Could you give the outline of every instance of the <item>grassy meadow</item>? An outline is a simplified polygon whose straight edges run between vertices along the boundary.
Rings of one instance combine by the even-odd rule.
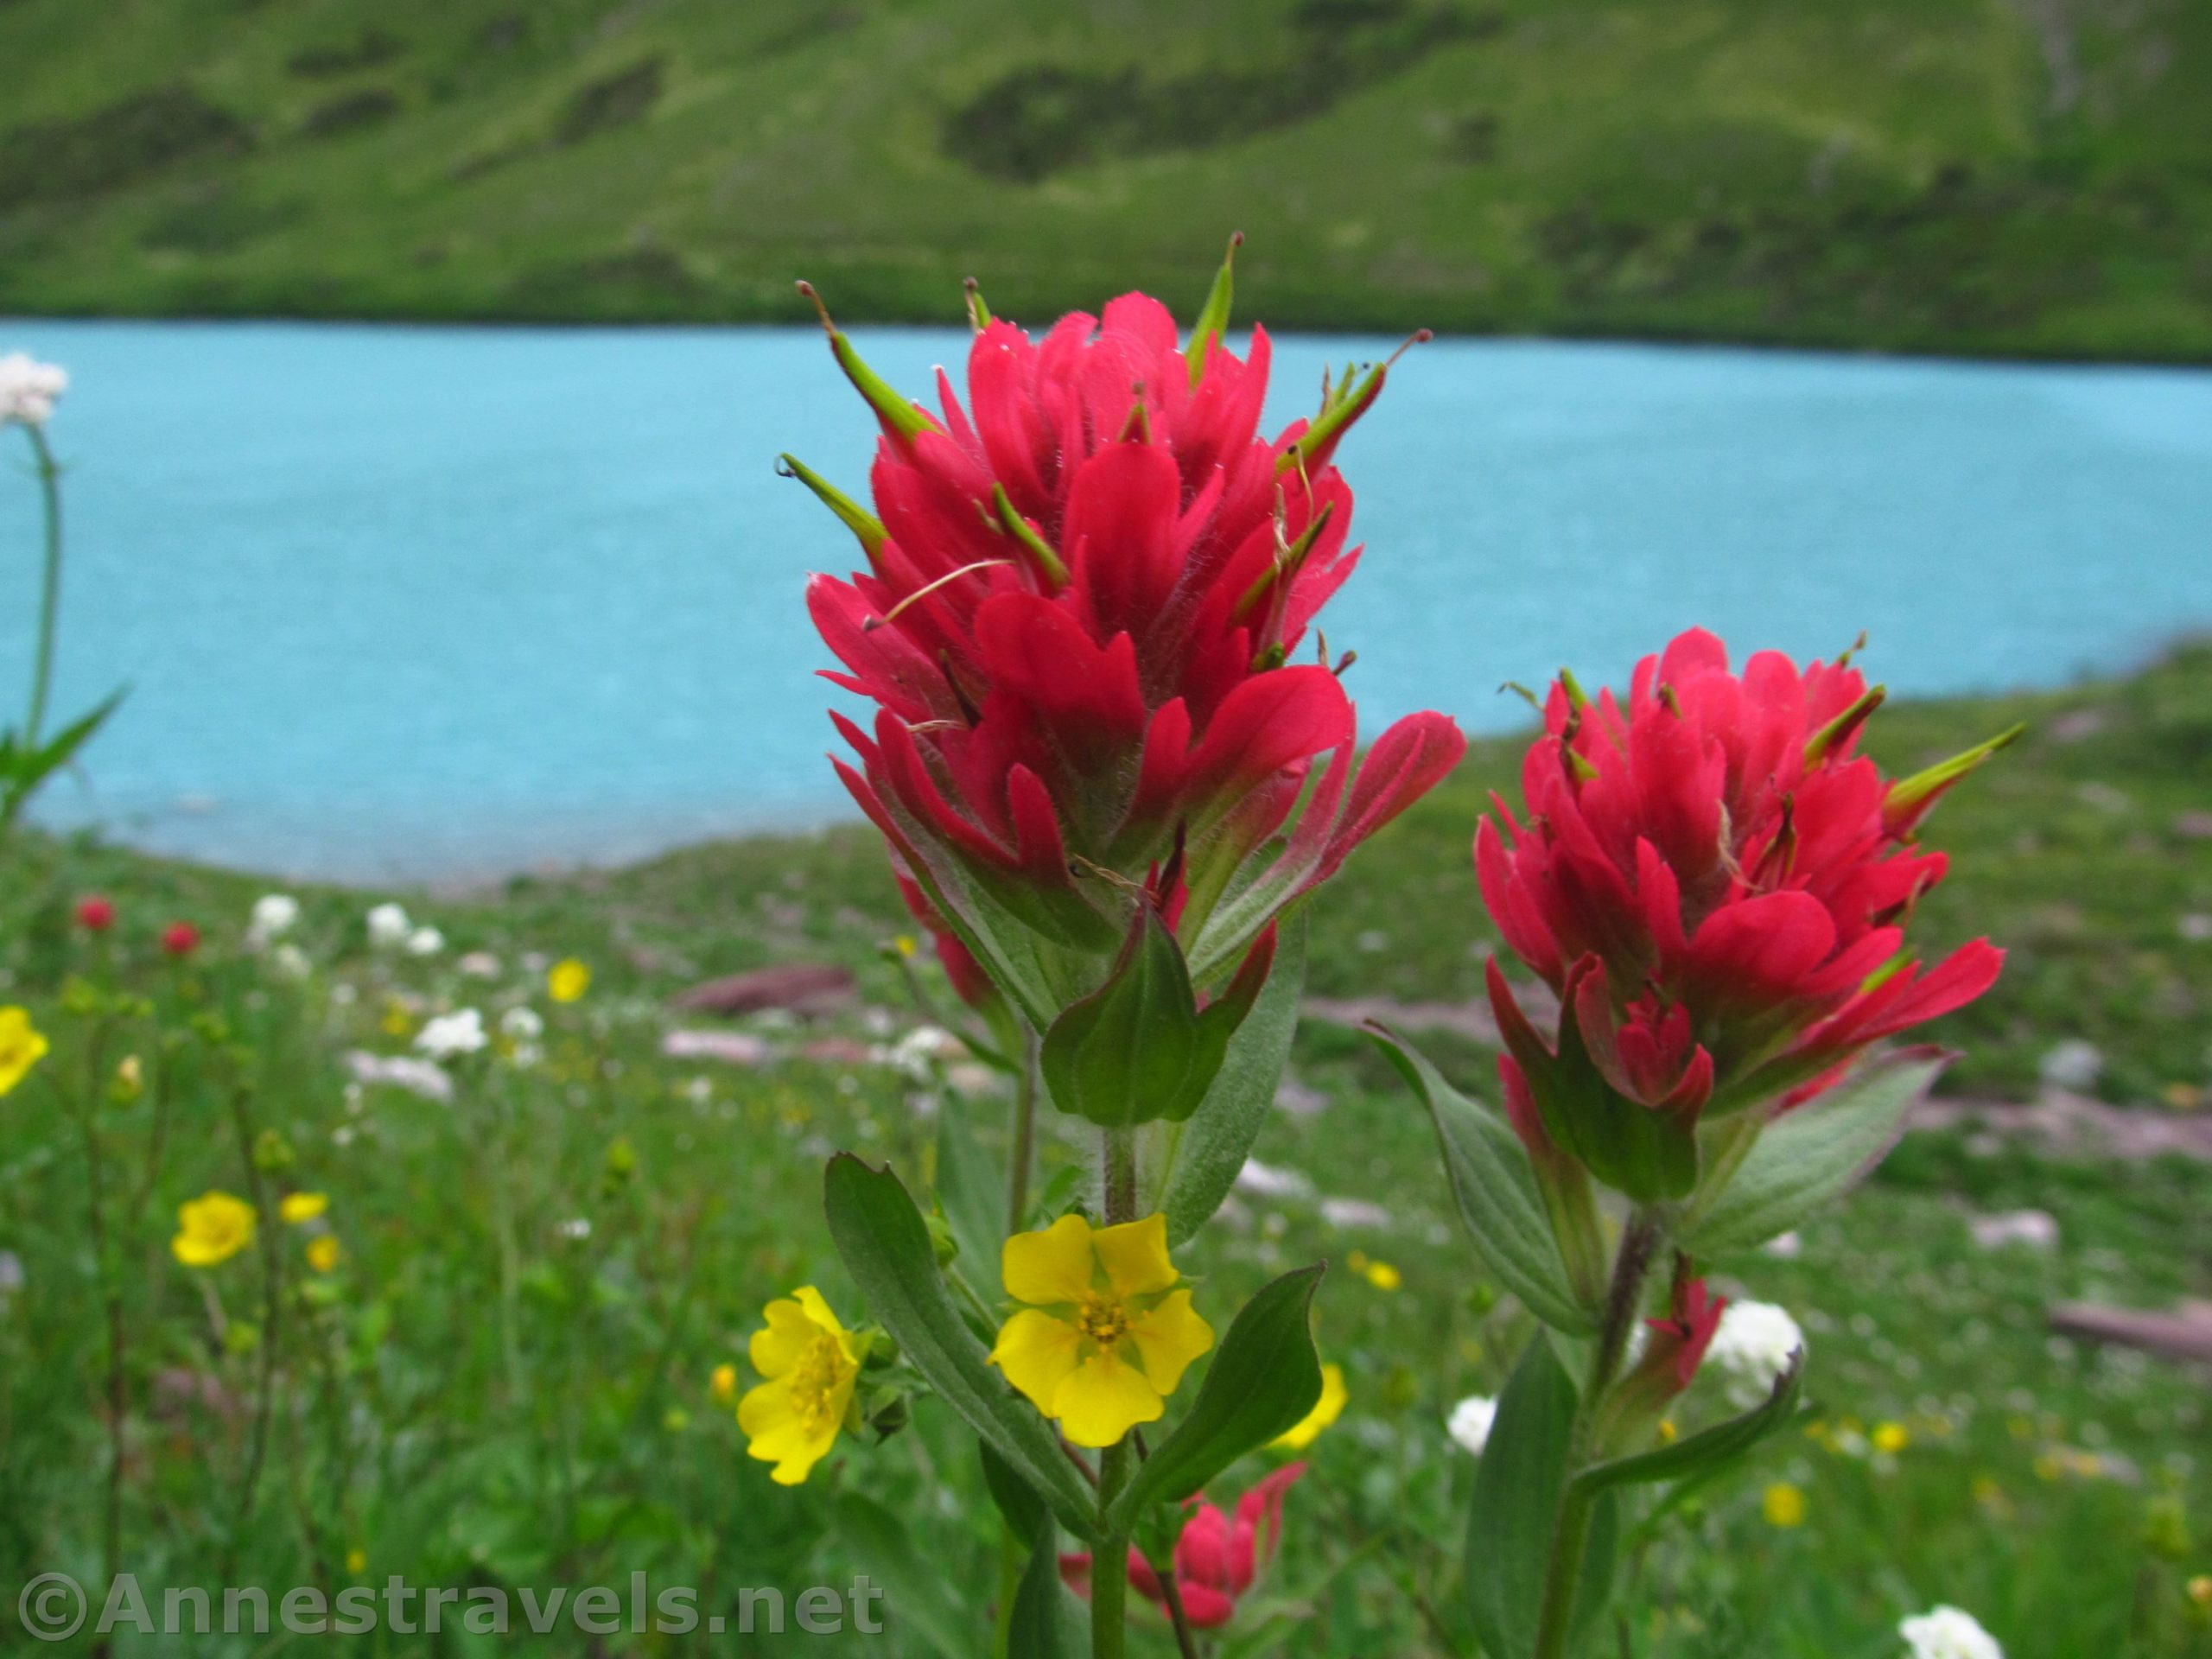
[[[1239,293],[1281,326],[1620,334],[1993,353],[2198,359],[2212,350],[2212,10],[2182,0],[1999,5],[1962,0],[1240,0],[1041,7],[1008,0],[9,0],[0,6],[0,61],[14,67],[0,127],[0,312],[519,320],[799,320],[789,276],[804,271],[849,320],[957,320],[961,276],[978,275],[999,312],[1031,321],[1129,286],[1180,292],[1235,226],[1250,233]]]
[[[717,1367],[750,1385],[744,1344],[765,1300],[809,1282],[856,1315],[818,1212],[821,1160],[844,1146],[925,1174],[941,1124],[998,1137],[1007,1103],[986,1077],[899,1039],[922,1022],[893,941],[907,927],[873,835],[849,828],[691,849],[647,864],[456,895],[396,894],[443,937],[435,955],[372,948],[364,912],[388,894],[298,888],[297,958],[243,940],[258,879],[34,836],[8,861],[5,1001],[27,1006],[54,1049],[1,1104],[0,1440],[0,1583],[101,1568],[113,1386],[122,1403],[118,1559],[150,1584],[625,1586],[635,1569],[732,1615],[741,1587],[842,1583],[856,1566],[887,1586],[885,1637],[563,1637],[547,1650],[595,1653],[860,1651],[967,1659],[984,1650],[999,1531],[963,1430],[931,1401],[880,1446],[849,1439],[803,1488],[779,1489],[745,1452]],[[1618,1624],[1595,1648],[1643,1659],[1897,1659],[1898,1618],[1946,1601],[1973,1610],[2018,1659],[2184,1659],[2212,1655],[2212,1434],[2202,1371],[2053,1337],[2047,1306],[2076,1298],[2153,1309],[2212,1294],[2212,1166],[2177,1158],[2133,1165],[1967,1128],[1911,1135],[1867,1189],[1803,1229],[1800,1250],[1715,1262],[1722,1288],[1787,1305],[1808,1332],[1815,1420],[1632,1548]],[[1456,1400],[1497,1391],[1530,1321],[1471,1266],[1424,1116],[1356,1033],[1309,1017],[1284,1101],[1257,1147],[1272,1191],[1247,1191],[1188,1253],[1203,1311],[1227,1310],[1274,1270],[1325,1255],[1319,1339],[1348,1376],[1351,1402],[1289,1496],[1284,1549],[1214,1654],[1471,1656],[1454,1565],[1474,1462],[1444,1432]],[[2212,648],[2197,645],[2130,678],[2032,697],[1892,706],[1874,722],[1876,753],[1903,769],[2024,718],[2031,733],[1943,805],[1930,836],[1956,862],[1923,913],[1930,950],[1986,931],[2012,952],[1998,991],[1934,1033],[1966,1051],[1945,1087],[1967,1097],[2025,1100],[2061,1041],[2096,1046],[2099,1093],[2132,1112],[2212,1110]],[[1483,742],[1454,780],[1365,849],[1315,908],[1311,995],[1471,999],[1489,947],[1466,847],[1485,790],[1511,775],[1512,745]],[[537,1012],[543,1034],[455,1062],[449,1103],[356,1076],[346,1056],[403,1057],[426,1020],[458,1007]],[[706,976],[790,962],[844,963],[859,976],[854,1004],[818,1018],[677,1014],[669,998]],[[205,1269],[173,1259],[178,1205],[214,1187],[257,1201],[256,1243]],[[1974,1217],[2032,1206],[2056,1219],[2055,1248],[1977,1246]],[[1491,1055],[1473,1038],[1432,1030],[1421,1040],[1465,1087],[1491,1092]],[[473,1654],[493,1644],[454,1631],[372,1638],[378,1653]],[[752,1039],[745,1063],[664,1053],[676,1029]],[[111,896],[119,919],[95,939],[72,919],[88,893]],[[591,969],[580,999],[553,1001],[548,976],[569,958]],[[283,1222],[283,1192],[327,1194],[321,1217]],[[181,960],[157,942],[181,918],[204,936]],[[1135,1651],[1169,1653],[1165,1623],[1144,1617]],[[106,1362],[108,1308],[124,1337],[119,1386]],[[1256,1457],[1216,1488],[1229,1497],[1265,1471]],[[1700,1382],[1685,1424],[1725,1409]],[[1047,1173],[1075,1160],[1048,1125]],[[29,0],[0,29],[52,15]]]

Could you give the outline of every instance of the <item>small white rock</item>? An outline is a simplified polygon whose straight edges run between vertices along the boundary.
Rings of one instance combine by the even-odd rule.
[[[2103,1069],[2104,1058],[2098,1046],[2082,1039],[2069,1039],[2057,1044],[2044,1056],[2037,1069],[2044,1082],[2053,1087],[2082,1094],[2094,1089]]]
[[[2044,1250],[2056,1249],[2060,1241],[2060,1228],[2054,1216],[2041,1210],[2029,1209],[1973,1217],[1969,1225],[1975,1243],[1986,1250],[2017,1245]]]

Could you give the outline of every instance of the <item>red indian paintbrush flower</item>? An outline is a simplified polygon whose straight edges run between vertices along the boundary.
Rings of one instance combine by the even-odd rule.
[[[160,946],[166,954],[180,959],[190,956],[200,944],[201,935],[197,927],[189,922],[179,921],[170,925],[161,935]]]
[[[1515,954],[1559,994],[1563,1007],[1557,1051],[1536,1036],[1492,960],[1489,988],[1511,1053],[1503,1063],[1510,1108],[1527,1140],[1537,1110],[1557,1133],[1550,1096],[1598,1086],[1687,1128],[1700,1115],[1817,1090],[1872,1042],[1967,1004],[1994,982],[2003,953],[1981,939],[1923,969],[1906,946],[1906,926],[1918,898],[1943,877],[1944,855],[1919,848],[1915,835],[1937,798],[2015,734],[2011,733],[1910,779],[1893,782],[1854,748],[1862,726],[1884,697],[1846,660],[1798,668],[1779,652],[1758,652],[1737,676],[1719,639],[1693,630],[1637,665],[1624,703],[1609,691],[1587,699],[1568,675],[1550,688],[1542,735],[1523,760],[1524,820],[1500,799],[1476,837],[1476,861],[1486,906]]]
[[[1465,742],[1444,715],[1414,715],[1383,734],[1354,777],[1355,709],[1326,658],[1294,664],[1319,609],[1354,569],[1351,493],[1331,461],[1340,438],[1381,391],[1387,365],[1325,393],[1321,412],[1269,441],[1258,433],[1270,350],[1262,329],[1242,359],[1223,346],[1227,268],[1187,348],[1164,306],[1140,294],[1062,320],[1041,340],[976,307],[965,407],[941,370],[938,412],[911,405],[878,380],[832,327],[832,348],[880,418],[872,516],[787,457],[785,463],[855,529],[870,566],[848,581],[817,575],[808,591],[813,619],[845,670],[827,677],[877,705],[872,732],[835,715],[861,762],[838,771],[908,875],[1005,988],[1041,1021],[1096,985],[1101,963],[1125,940],[1139,890],[1166,913],[1201,980],[1233,968],[1289,900],[1331,875],[1351,849],[1450,771]],[[1254,855],[1287,834],[1263,868]]]
[[[1290,1463],[1241,1497],[1233,1519],[1211,1503],[1195,1503],[1174,1548],[1172,1567],[1175,1586],[1187,1624],[1197,1629],[1217,1629],[1230,1623],[1240,1599],[1249,1590],[1259,1572],[1274,1556],[1281,1539],[1284,1494],[1306,1470],[1305,1463]],[[1149,1560],[1133,1545],[1128,1551],[1128,1580],[1141,1593],[1166,1611],[1166,1594]],[[1088,1597],[1092,1559],[1089,1552],[1061,1555],[1062,1579],[1079,1594]]]
[[[96,934],[106,932],[112,927],[117,918],[117,909],[112,901],[104,895],[94,894],[86,896],[80,899],[75,908],[75,918],[79,925],[86,931]]]

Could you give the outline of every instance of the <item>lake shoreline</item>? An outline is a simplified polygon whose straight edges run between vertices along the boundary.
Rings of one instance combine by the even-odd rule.
[[[1292,306],[1243,308],[1240,328],[1256,320],[1275,333],[1328,339],[1403,338],[1426,327],[1442,340],[1540,346],[1643,346],[1662,350],[1729,350],[1771,356],[1806,355],[1968,365],[2200,369],[2212,367],[2212,341],[2161,352],[2083,350],[2061,344],[1958,340],[1932,334],[1868,338],[1838,330],[1749,332],[1674,327],[1650,321],[1614,328],[1587,322],[1559,327],[1455,313],[1451,307],[1382,306],[1370,314],[1350,316],[1339,307]],[[79,322],[208,325],[321,324],[342,327],[563,333],[629,331],[649,334],[700,330],[778,329],[817,323],[815,311],[795,294],[791,303],[645,315],[618,308],[539,312],[458,307],[365,308],[116,308],[25,306],[16,296],[0,309],[0,329],[15,323]],[[957,308],[895,306],[873,308],[837,308],[840,328],[941,330],[959,323]],[[1035,334],[1070,311],[1096,312],[1111,294],[1071,301],[1020,321]]]

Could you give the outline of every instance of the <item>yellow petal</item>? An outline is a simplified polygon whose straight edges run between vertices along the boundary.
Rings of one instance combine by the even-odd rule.
[[[1163,1395],[1173,1393],[1190,1363],[1212,1349],[1215,1335],[1211,1326],[1193,1310],[1192,1292],[1179,1289],[1132,1322],[1128,1335],[1141,1359],[1143,1370],[1150,1382]]]
[[[1165,1290],[1176,1284],[1179,1275],[1168,1255],[1165,1215],[1156,1214],[1145,1219],[1107,1228],[1095,1234],[1090,1243],[1116,1291],[1127,1298]]]
[[[848,1360],[856,1363],[859,1357],[857,1345],[847,1330],[815,1287],[804,1286],[797,1289],[792,1294],[810,1319],[817,1325],[836,1336]]]
[[[1314,1407],[1306,1418],[1271,1443],[1274,1448],[1292,1452],[1301,1451],[1338,1419],[1348,1400],[1348,1391],[1341,1365],[1332,1363],[1322,1365],[1322,1389]]]
[[[795,1408],[787,1384],[771,1382],[749,1391],[738,1403],[739,1427],[748,1437],[748,1456],[776,1465],[770,1478],[779,1484],[799,1484],[836,1441],[838,1423],[835,1419],[812,1428]]]
[[[1165,1413],[1161,1396],[1136,1366],[1125,1363],[1116,1351],[1104,1350],[1090,1356],[1059,1387],[1052,1414],[1057,1417],[1065,1437],[1075,1445],[1099,1449],[1117,1443],[1133,1427],[1160,1419]]]
[[[780,1299],[768,1303],[763,1310],[764,1327],[752,1335],[747,1348],[754,1370],[768,1378],[779,1377],[797,1364],[820,1334],[820,1330],[798,1300]]]
[[[1077,1213],[1062,1217],[1046,1230],[1016,1234],[1006,1240],[1002,1254],[1002,1279],[1008,1294],[1017,1300],[1039,1306],[1077,1301],[1091,1291],[1094,1268],[1093,1235],[1088,1221]]]
[[[988,1359],[1000,1366],[1006,1377],[1043,1414],[1052,1416],[1056,1393],[1077,1367],[1078,1335],[1074,1326],[1033,1308],[1016,1312],[1001,1328]]]

